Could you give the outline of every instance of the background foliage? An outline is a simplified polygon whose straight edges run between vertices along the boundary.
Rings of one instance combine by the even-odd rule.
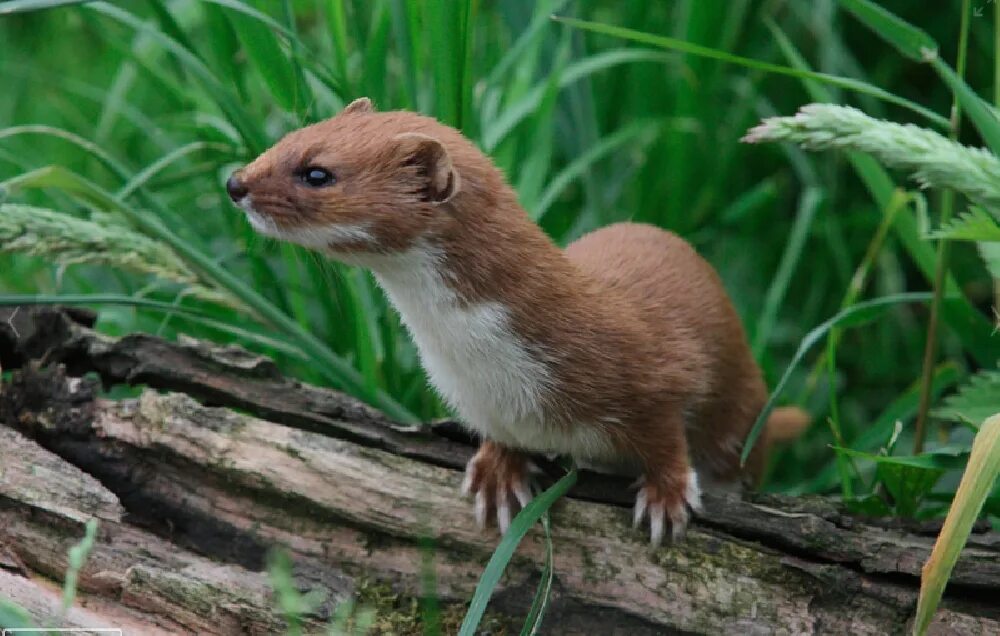
[[[222,191],[225,177],[285,132],[332,114],[353,97],[369,95],[380,109],[415,108],[459,127],[494,157],[542,227],[561,245],[601,225],[626,219],[651,222],[683,234],[720,270],[772,387],[810,330],[859,300],[930,289],[935,263],[934,244],[923,237],[924,214],[937,219],[938,195],[913,196],[918,187],[900,173],[892,205],[880,204],[843,154],[808,154],[789,145],[750,146],[738,140],[763,117],[791,113],[818,97],[816,84],[582,31],[548,20],[552,13],[664,35],[749,58],[862,79],[947,117],[953,96],[930,67],[903,57],[831,1],[681,0],[648,3],[589,0],[421,2],[398,0],[141,0],[91,4],[0,15],[0,178],[9,193],[0,220],[0,293],[104,296],[99,327],[113,334],[142,329],[169,337],[184,333],[242,344],[275,357],[286,371],[311,381],[345,388],[401,417],[434,418],[446,413],[425,383],[414,349],[368,274],[327,263],[298,248],[257,238]],[[910,447],[927,319],[926,303],[896,306],[873,323],[832,334],[826,351],[813,351],[791,376],[786,398],[809,407],[817,422],[799,442],[775,456],[767,488],[795,492],[841,491],[862,501],[876,483],[907,481],[883,462],[869,462],[852,476],[826,421],[833,417],[838,446],[861,452]],[[944,316],[934,395],[949,394],[978,368],[995,369],[999,342],[991,337],[993,280],[973,244],[955,243],[949,271],[965,301]],[[980,93],[993,93],[993,15],[984,1],[972,9],[966,77]],[[954,67],[961,11],[896,0],[880,4],[929,32]],[[898,105],[824,85],[822,100],[855,105],[873,116],[928,126],[927,120]],[[964,426],[933,427],[929,447],[968,449],[974,431]],[[938,499],[946,503],[959,473],[942,465]],[[933,493],[906,511],[939,512]],[[969,126],[961,141],[981,145]],[[53,1],[6,4],[73,5]],[[81,259],[79,236],[90,241]]]

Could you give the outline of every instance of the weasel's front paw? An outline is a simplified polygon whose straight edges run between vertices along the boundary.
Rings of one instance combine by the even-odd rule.
[[[491,521],[495,520],[501,532],[505,534],[515,513],[528,504],[532,497],[531,484],[531,474],[538,471],[537,467],[523,454],[487,440],[482,444],[475,456],[468,462],[462,488],[463,495],[474,495],[474,509],[476,521],[480,528],[485,528]]]
[[[689,470],[683,478],[656,476],[643,476],[636,483],[639,489],[634,510],[634,528],[638,526],[649,513],[651,545],[658,546],[662,543],[666,518],[670,519],[672,540],[677,541],[682,538],[686,530],[689,519],[688,507],[697,512],[701,511],[700,491],[695,470]]]

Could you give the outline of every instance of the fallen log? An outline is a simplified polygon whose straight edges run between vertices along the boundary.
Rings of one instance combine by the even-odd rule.
[[[434,596],[444,604],[445,634],[456,625],[498,537],[476,530],[467,503],[457,496],[462,468],[473,447],[456,426],[444,424],[420,430],[395,424],[346,395],[284,379],[269,361],[244,351],[191,341],[172,343],[140,334],[112,340],[89,329],[85,315],[48,310],[23,313],[6,331],[0,327],[0,364],[19,367],[0,395],[0,596],[25,598],[25,588],[62,580],[68,547],[80,539],[86,518],[101,518],[100,538],[79,580],[86,609],[110,621],[144,621],[160,630],[208,633],[274,633],[284,625],[271,596],[266,570],[268,550],[282,545],[291,553],[297,587],[322,590],[328,600],[306,616],[307,626],[319,629],[341,601],[377,588],[395,599],[391,608],[381,607],[385,632],[419,631],[419,617],[402,611],[427,592],[428,568],[434,569]],[[712,495],[683,543],[651,551],[630,527],[627,492],[621,479],[583,474],[577,488],[552,511],[556,582],[544,633],[902,633],[915,608],[919,571],[932,545],[934,528],[852,518],[831,499]],[[999,633],[1000,624],[1000,535],[977,531],[962,555],[933,628],[939,633]],[[531,601],[545,548],[541,534],[533,530],[525,539],[492,602],[494,625],[514,630]],[[147,385],[138,397],[117,401],[100,398],[97,381],[79,377],[92,371],[106,384]],[[45,620],[53,616],[52,604],[31,611]]]

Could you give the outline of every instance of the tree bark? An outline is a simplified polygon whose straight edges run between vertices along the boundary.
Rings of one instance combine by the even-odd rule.
[[[431,594],[441,602],[444,633],[454,632],[499,535],[477,530],[468,504],[458,496],[461,470],[473,450],[470,439],[451,422],[419,429],[397,425],[349,396],[285,379],[270,361],[240,349],[193,341],[173,343],[142,334],[113,340],[92,330],[85,312],[22,309],[10,322],[0,313],[0,364],[15,371],[0,391],[0,596],[14,599],[44,625],[120,627],[142,633],[276,633],[285,628],[272,594],[266,566],[269,549],[282,545],[292,558],[296,588],[322,590],[327,600],[304,616],[306,631],[320,631],[340,602],[354,597],[377,610],[376,629],[386,633],[421,633],[419,605],[410,601]],[[543,629],[546,634],[773,633],[905,633],[915,608],[920,570],[930,551],[937,525],[864,520],[845,513],[833,499],[753,495],[706,496],[705,508],[682,543],[652,551],[631,524],[626,480],[583,472],[577,486],[552,512],[555,582]],[[934,633],[1000,634],[1000,536],[981,527],[971,538],[956,567],[933,629]],[[525,537],[491,602],[490,630],[516,632],[534,594],[545,553],[544,537],[537,528]],[[79,577],[79,606],[63,616],[59,603],[69,548],[82,538],[84,525],[92,516],[101,522],[97,541]],[[119,400],[101,398],[97,379],[106,384],[139,387],[137,396]]]

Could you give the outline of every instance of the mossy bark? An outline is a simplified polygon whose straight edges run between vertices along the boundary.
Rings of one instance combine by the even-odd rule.
[[[281,376],[270,362],[239,350],[195,342],[171,343],[141,335],[111,340],[92,331],[80,317],[51,310],[23,314],[15,332],[0,330],[0,363],[17,369],[0,394],[0,595],[20,600],[43,622],[58,615],[58,591],[69,547],[79,540],[88,517],[101,520],[98,541],[79,578],[83,608],[60,619],[73,625],[148,626],[142,632],[273,633],[283,628],[264,570],[269,549],[281,545],[291,554],[297,588],[323,590],[327,600],[304,617],[307,632],[320,629],[340,601],[357,597],[377,608],[376,628],[386,633],[419,633],[428,561],[432,564],[445,632],[453,630],[499,537],[476,529],[467,503],[457,495],[462,469],[473,448],[457,427],[445,423],[420,431],[397,425],[343,394],[299,384]],[[627,481],[585,474],[576,489],[552,511],[556,582],[544,633],[904,633],[914,611],[920,568],[929,553],[935,529],[854,519],[830,500],[753,496],[706,497],[706,508],[682,543],[652,551],[629,525]],[[978,531],[963,554],[935,626],[939,633],[1000,633],[1000,536]],[[492,603],[494,633],[527,613],[545,550],[540,531],[525,537]],[[94,371],[108,384],[146,385],[137,398],[113,401],[98,397],[97,380],[78,378]]]

